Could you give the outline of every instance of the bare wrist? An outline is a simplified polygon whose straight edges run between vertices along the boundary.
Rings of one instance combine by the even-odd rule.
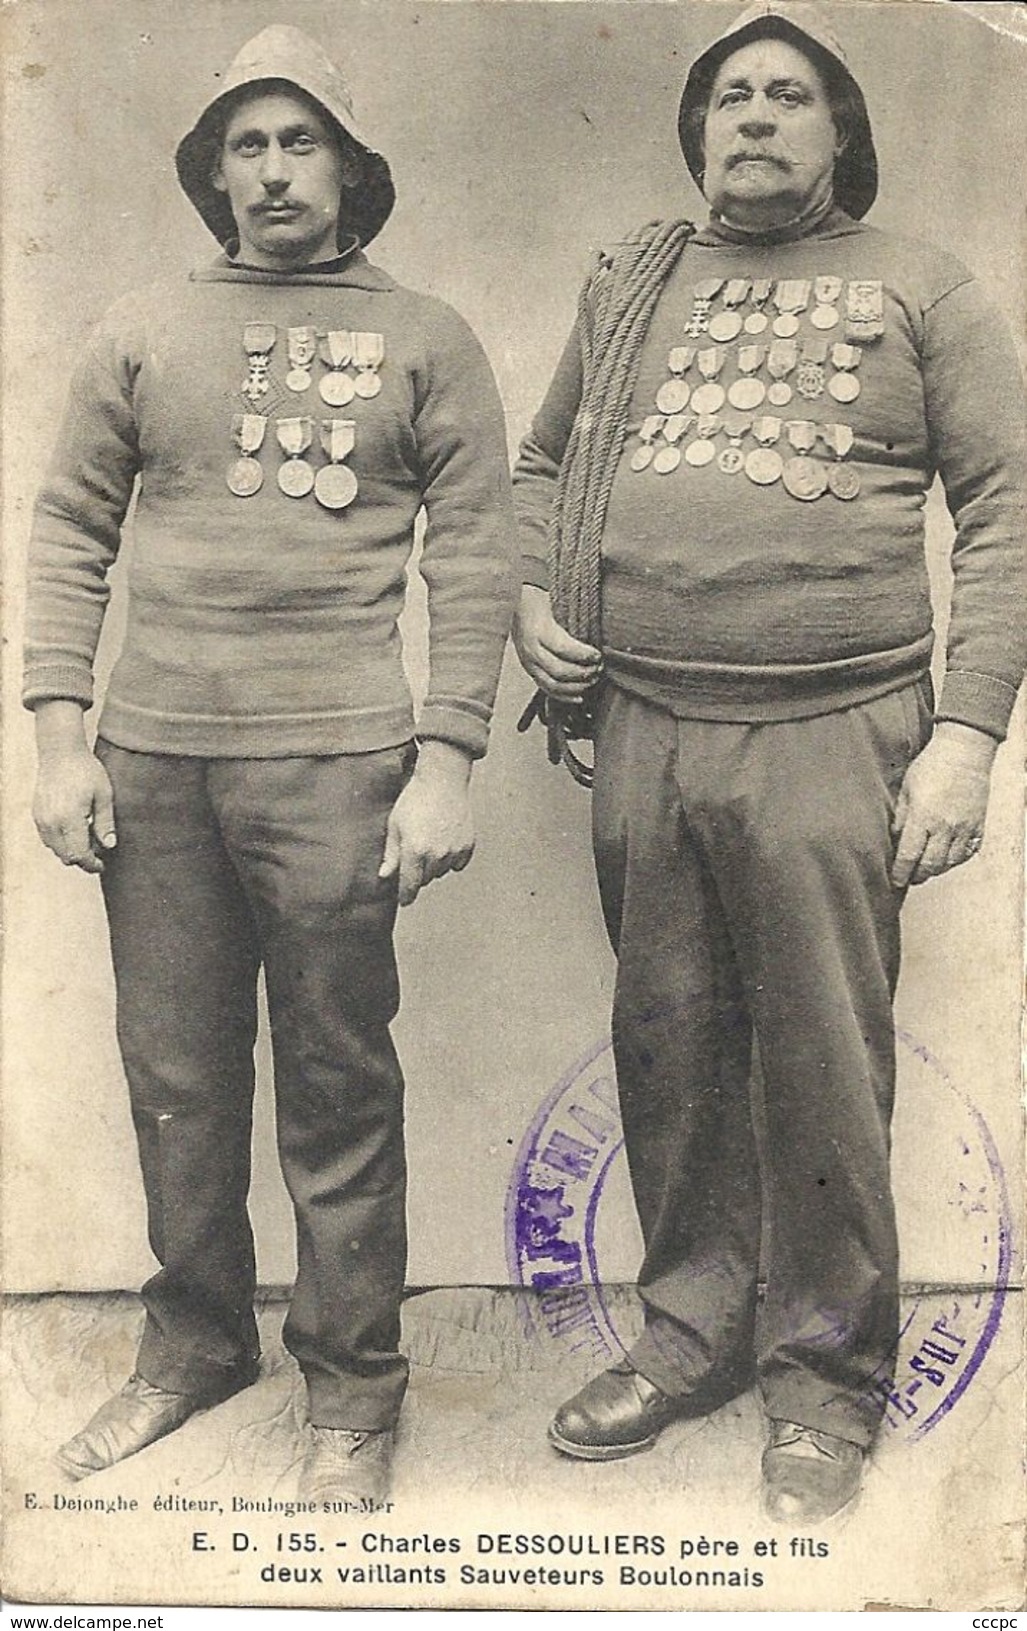
[[[417,778],[442,781],[466,788],[470,778],[473,761],[468,751],[451,742],[433,738],[420,742],[416,772]]]
[[[34,710],[37,753],[41,760],[89,750],[85,734],[83,706],[73,700],[56,699],[38,704]]]
[[[933,739],[953,750],[970,765],[978,769],[989,770],[999,745],[996,738],[977,728],[957,721],[943,720],[936,725]]]

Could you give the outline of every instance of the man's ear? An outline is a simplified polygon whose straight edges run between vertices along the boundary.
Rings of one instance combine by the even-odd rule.
[[[212,184],[216,190],[223,193],[227,191],[227,184],[224,176],[221,158],[219,156],[215,164],[211,173],[211,180]]]

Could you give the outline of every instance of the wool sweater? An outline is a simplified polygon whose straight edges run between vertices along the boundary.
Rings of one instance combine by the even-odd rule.
[[[939,472],[955,527],[947,671],[937,713],[1002,737],[1027,661],[1023,553],[1027,508],[1022,385],[1010,336],[970,273],[950,255],[853,221],[836,208],[805,236],[750,239],[713,223],[690,240],[659,296],[643,346],[602,539],[601,610],[606,672],[611,680],[686,717],[754,721],[804,717],[869,700],[926,672],[931,659],[933,622],[925,559],[925,493]],[[525,581],[547,587],[546,532],[555,484],[581,394],[581,339],[575,327],[519,458],[514,475]],[[728,394],[743,374],[791,400],[776,405],[766,395],[746,416],[727,402],[711,414],[695,413],[695,394],[707,384],[701,364]],[[672,362],[691,397],[677,421],[658,410],[657,393],[674,376]],[[790,355],[773,330],[797,290],[801,300]],[[744,320],[740,335],[715,343],[734,327],[731,311]]]
[[[515,548],[503,412],[487,360],[465,322],[443,302],[402,288],[356,249],[330,266],[285,275],[240,266],[228,259],[118,302],[95,330],[84,353],[36,512],[31,543],[24,699],[28,706],[57,697],[91,704],[93,659],[108,596],[107,577],[138,476],[129,565],[128,628],[98,723],[100,734],[124,749],[184,755],[254,757],[360,752],[397,744],[415,731],[397,627],[418,511],[427,513],[421,569],[428,588],[430,681],[417,732],[483,754],[513,599]],[[355,333],[382,337],[378,392],[330,407],[318,389],[327,374],[341,375],[330,350],[297,369],[289,331],[310,330],[320,346]],[[351,469],[358,491],[346,507],[326,507],[313,491],[290,497],[277,480],[291,439],[311,436],[297,488],[331,461]]]

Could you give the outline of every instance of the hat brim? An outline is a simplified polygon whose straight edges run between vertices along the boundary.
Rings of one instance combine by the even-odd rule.
[[[210,103],[193,128],[178,145],[175,163],[180,184],[210,231],[224,248],[238,239],[238,230],[227,195],[213,184],[213,173],[219,157],[224,115],[241,90],[263,82],[255,79],[242,87],[228,89]],[[362,247],[370,243],[381,230],[395,205],[395,190],[389,166],[383,156],[367,146],[316,97],[311,97],[346,143],[354,148],[361,159],[363,172],[359,186],[345,189],[339,222],[338,235],[340,249],[356,235]]]
[[[798,48],[816,64],[827,58],[832,72],[845,81],[850,93],[853,117],[845,148],[836,161],[834,172],[834,196],[841,209],[855,219],[862,219],[873,203],[878,191],[878,165],[869,116],[862,90],[845,64],[826,46],[779,14],[769,13],[753,19],[717,40],[693,62],[680,100],[678,118],[678,135],[685,161],[696,184],[702,192],[704,157],[697,128],[691,117],[692,110],[707,103],[712,82],[723,61],[750,40],[762,37],[781,37]]]

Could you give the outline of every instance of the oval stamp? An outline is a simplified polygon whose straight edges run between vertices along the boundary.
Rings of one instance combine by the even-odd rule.
[[[930,1050],[899,1028],[896,1042],[905,1061],[904,1095],[929,1100],[932,1126],[943,1125],[945,1160],[931,1174],[933,1202],[957,1228],[962,1252],[977,1257],[973,1275],[966,1285],[907,1289],[898,1350],[888,1369],[867,1378],[866,1388],[882,1408],[882,1435],[914,1443],[940,1424],[959,1403],[984,1361],[999,1329],[1010,1281],[1013,1251],[1010,1199],[998,1151],[983,1116]],[[624,1358],[628,1345],[618,1328],[618,1307],[604,1287],[596,1251],[597,1221],[609,1175],[624,1154],[611,1043],[607,1037],[584,1054],[547,1095],[527,1130],[516,1156],[506,1205],[506,1246],[512,1281],[535,1294],[526,1301],[525,1319],[533,1337],[557,1342],[569,1356],[586,1357],[600,1370]],[[843,1316],[836,1310],[826,1316],[819,1340],[829,1343]]]

